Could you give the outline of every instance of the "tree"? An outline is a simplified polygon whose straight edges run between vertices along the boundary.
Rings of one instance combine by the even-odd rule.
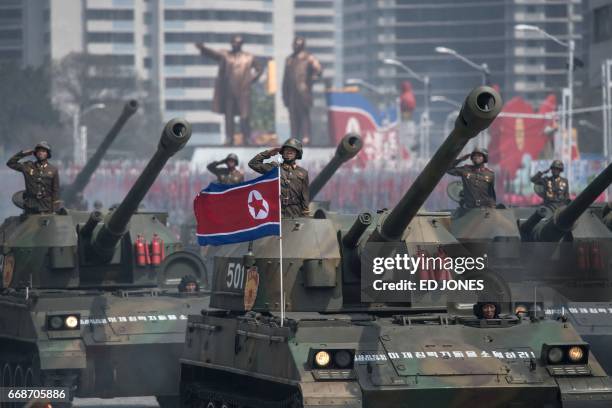
[[[47,140],[53,145],[59,145],[67,141],[61,131],[60,114],[52,105],[50,71],[44,67],[36,68],[22,68],[14,64],[2,64],[0,68],[0,98],[2,105],[0,112],[0,144],[8,154],[24,149],[31,148],[40,140]]]
[[[128,99],[137,99],[140,105],[138,112],[130,119],[110,149],[116,151],[130,152],[129,157],[146,157],[155,149],[162,126],[159,108],[158,93],[150,81],[141,80],[130,66],[122,65],[121,56],[98,55],[81,53],[71,53],[54,65],[54,100],[62,109],[66,122],[70,124],[70,132],[72,132],[72,116],[77,108],[82,112],[94,104],[105,103],[106,109],[93,111],[81,117],[80,124],[88,127],[88,144],[90,150],[95,149],[99,144],[119,115]]]

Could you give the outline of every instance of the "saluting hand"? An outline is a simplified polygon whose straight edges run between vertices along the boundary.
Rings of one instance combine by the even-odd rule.
[[[280,153],[281,149],[281,147],[276,147],[278,148],[275,148],[268,150],[268,153],[271,155],[275,155]]]

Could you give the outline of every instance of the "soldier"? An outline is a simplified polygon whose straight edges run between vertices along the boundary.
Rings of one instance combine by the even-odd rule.
[[[550,206],[557,206],[562,204],[566,204],[569,200],[569,188],[568,181],[566,178],[559,176],[564,169],[563,163],[559,160],[554,160],[549,169],[544,172],[539,171],[531,178],[531,182],[534,183],[536,191],[544,200],[544,204]],[[543,177],[544,174],[550,171],[552,175],[547,177]]]
[[[463,197],[462,206],[466,208],[491,207],[495,207],[496,203],[496,196],[494,186],[495,179],[494,172],[484,165],[488,160],[488,153],[486,149],[475,148],[471,154],[463,156],[456,160],[447,172],[448,174],[461,177],[463,185]],[[470,157],[472,161],[472,165],[457,166],[459,163]]]
[[[18,153],[9,159],[7,166],[12,169],[22,173],[25,181],[24,204],[24,209],[27,214],[47,214],[51,213],[59,208],[60,201],[59,196],[59,176],[57,168],[49,163],[48,160],[52,155],[52,151],[50,146],[46,141],[42,141],[35,146],[33,150],[25,150]],[[23,158],[30,155],[36,156],[36,161],[18,162]]]
[[[479,302],[474,305],[473,310],[476,317],[480,319],[495,319],[499,318],[499,314],[500,308],[497,303],[486,301],[488,302]]]
[[[244,176],[243,172],[238,169],[237,166],[239,163],[238,157],[236,154],[230,153],[224,160],[211,162],[206,168],[217,177],[218,183],[223,184],[236,184],[240,183],[244,181]],[[220,168],[218,167],[223,164],[227,166],[224,168]]]
[[[210,49],[202,43],[195,44],[203,56],[219,61],[219,69],[215,84],[213,103],[213,112],[225,114],[226,136],[226,144],[233,144],[234,128],[234,117],[239,114],[241,131],[246,144],[250,139],[251,85],[258,80],[263,72],[263,68],[252,54],[242,51],[243,40],[241,36],[235,35],[231,41],[231,51]]]
[[[178,287],[179,292],[184,293],[192,293],[199,292],[199,286],[196,279],[192,276],[190,275],[186,275],[182,277]]]
[[[282,215],[286,217],[294,217],[307,216],[309,212],[309,180],[307,170],[297,165],[295,161],[301,159],[303,150],[301,142],[294,138],[289,138],[281,147],[265,151],[256,155],[249,163],[249,167],[260,174],[265,174],[274,168],[279,166],[278,162],[263,163],[264,160],[280,153],[284,162],[280,165],[281,173],[281,197]]]
[[[294,39],[293,46],[293,53],[287,57],[284,73],[282,89],[283,93],[282,95],[284,104],[288,109],[289,113],[291,130],[291,135],[301,140],[305,144],[309,143],[311,132],[310,109],[313,103],[313,99],[312,90],[313,82],[321,78],[322,72],[322,67],[319,61],[312,55],[305,51],[306,40],[299,36]]]

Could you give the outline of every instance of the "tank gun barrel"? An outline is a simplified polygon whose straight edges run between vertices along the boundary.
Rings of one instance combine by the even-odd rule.
[[[554,215],[534,228],[532,235],[533,240],[545,242],[555,242],[560,240],[565,234],[571,230],[576,221],[595,201],[599,195],[601,195],[612,182],[612,164],[609,164],[575,199],[566,206],[556,211]]]
[[[363,146],[363,142],[359,134],[353,133],[349,133],[343,137],[339,144],[331,161],[327,164],[310,184],[309,189],[309,195],[311,200],[319,193],[331,178],[341,165],[356,156]]]
[[[72,184],[67,187],[63,194],[63,198],[66,206],[71,206],[76,200],[77,194],[83,191],[89,182],[93,174],[98,167],[103,157],[129,118],[137,111],[139,104],[137,100],[129,100],[125,105],[119,117],[106,135],[96,151],[76,177]]]
[[[184,119],[172,119],[167,123],[162,132],[161,138],[155,153],[135,183],[116,209],[108,215],[104,223],[92,239],[92,246],[97,255],[104,260],[108,260],[112,257],[116,245],[126,231],[129,222],[144,197],[171,156],[183,148],[191,136],[191,125]]]
[[[466,98],[455,122],[454,129],[438,149],[397,205],[388,214],[380,227],[369,239],[375,241],[394,241],[400,239],[406,228],[456,158],[468,142],[489,126],[502,109],[502,99],[498,92],[491,87],[481,86],[472,90]]]

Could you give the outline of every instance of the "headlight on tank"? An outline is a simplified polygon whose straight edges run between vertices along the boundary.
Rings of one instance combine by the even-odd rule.
[[[47,315],[47,329],[51,331],[72,330],[80,330],[80,314],[62,314],[60,315]]]
[[[548,365],[588,365],[589,345],[585,343],[581,344],[543,344],[541,354],[541,358],[542,362]]]
[[[354,350],[344,349],[328,349],[320,350],[313,349],[310,353],[311,368],[316,369],[352,369],[353,365],[355,353]]]
[[[328,366],[331,360],[330,354],[326,351],[319,351],[315,354],[314,358],[315,366],[319,368],[324,368]]]

